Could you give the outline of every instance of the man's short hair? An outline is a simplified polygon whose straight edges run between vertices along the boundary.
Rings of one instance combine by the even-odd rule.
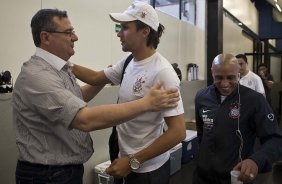
[[[235,56],[238,60],[239,58],[243,59],[245,62],[245,63],[249,64],[248,63],[246,55],[242,54],[239,54]]]
[[[40,9],[32,18],[30,26],[31,26],[32,34],[35,46],[38,47],[40,47],[41,42],[40,33],[43,31],[56,31],[57,25],[53,22],[53,18],[55,17],[64,18],[68,18],[67,12],[65,11],[60,10],[56,9]]]
[[[268,68],[266,64],[264,63],[262,63],[258,65],[258,68],[263,67]]]

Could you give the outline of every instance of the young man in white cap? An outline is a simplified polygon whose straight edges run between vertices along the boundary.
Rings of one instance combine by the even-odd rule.
[[[168,184],[170,175],[169,150],[182,141],[185,137],[184,111],[182,101],[180,100],[177,107],[159,112],[152,112],[143,114],[132,120],[125,122],[122,126],[117,126],[119,146],[120,151],[118,159],[114,160],[110,167],[105,172],[116,177],[124,177],[124,184]],[[156,51],[159,41],[165,27],[159,23],[158,16],[153,7],[143,2],[134,2],[122,13],[110,13],[110,16],[113,21],[121,24],[121,29],[117,35],[120,39],[123,52],[132,52],[133,58],[126,68],[119,93],[119,103],[123,103],[144,97],[152,85],[157,82],[163,81],[165,88],[175,87],[180,89],[180,81],[171,65],[161,54]],[[120,84],[125,58],[115,65],[102,71],[97,72],[75,65],[73,71],[79,79],[85,82],[93,85],[109,83]],[[167,126],[167,130],[163,133],[165,122]]]

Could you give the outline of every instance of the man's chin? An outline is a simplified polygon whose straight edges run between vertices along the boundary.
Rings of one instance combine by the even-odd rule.
[[[122,47],[122,49],[124,52],[128,52],[129,50],[126,48]]]
[[[231,93],[231,91],[224,91],[222,90],[220,91],[221,95],[226,96],[230,95]]]

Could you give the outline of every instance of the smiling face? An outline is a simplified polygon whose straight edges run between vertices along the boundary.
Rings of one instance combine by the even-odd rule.
[[[41,45],[44,49],[57,56],[66,61],[68,61],[71,56],[75,54],[74,47],[74,42],[78,40],[78,38],[75,33],[74,34],[73,28],[68,18],[60,18],[55,16],[52,21],[57,25],[56,32],[51,32],[45,31],[41,32],[42,36],[42,45]]]
[[[239,73],[239,66],[236,59],[233,55],[229,54],[225,54],[227,55],[220,55],[215,58],[213,62],[212,69],[212,75],[214,80],[214,84],[219,91],[221,95],[226,96],[230,95],[237,86],[239,78],[238,71]]]

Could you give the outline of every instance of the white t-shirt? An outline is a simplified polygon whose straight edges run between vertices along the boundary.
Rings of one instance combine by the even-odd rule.
[[[261,78],[256,74],[249,70],[249,71],[245,76],[240,79],[240,84],[252,89],[262,94],[266,93],[265,92],[263,84]]]
[[[124,76],[119,93],[119,103],[129,102],[144,97],[148,92],[152,86],[161,80],[164,81],[164,87],[168,88],[172,87],[180,89],[180,81],[176,73],[170,63],[162,56],[156,52],[155,54],[141,61],[136,61],[133,59],[126,68]],[[126,156],[129,154],[133,154],[147,147],[159,137],[163,134],[164,122],[165,124],[164,117],[174,116],[179,115],[184,113],[182,98],[178,103],[177,107],[164,110],[160,112],[147,112],[130,121],[129,121],[117,126],[119,140],[120,156]],[[160,155],[143,163],[140,168],[135,172],[143,173],[155,170],[162,166],[169,158],[169,153],[168,151]],[[125,60],[122,60],[112,67],[104,70],[106,76],[115,84],[119,84],[123,66]]]

